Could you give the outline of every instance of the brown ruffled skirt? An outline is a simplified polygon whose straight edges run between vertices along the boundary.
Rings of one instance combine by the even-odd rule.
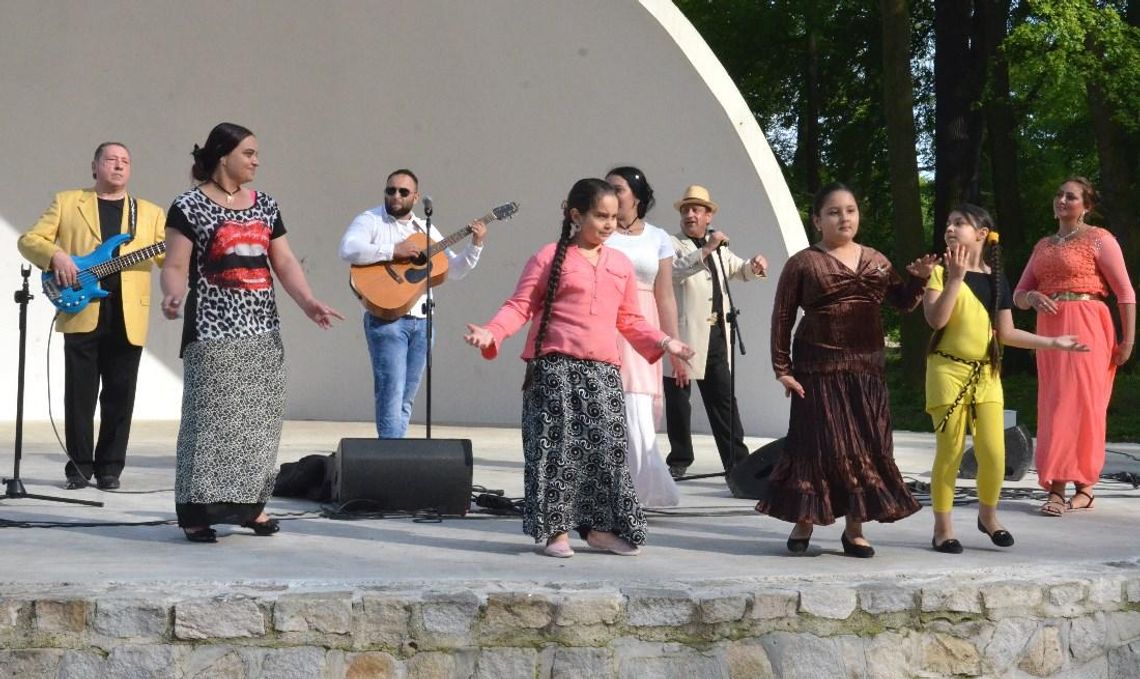
[[[894,522],[916,512],[921,508],[906,486],[893,458],[893,440],[887,388],[883,376],[872,372],[835,372],[797,376],[805,391],[805,398],[792,396],[789,429],[782,456],[770,476],[768,497],[757,504],[757,511],[785,521],[829,525],[842,516],[857,521]]]

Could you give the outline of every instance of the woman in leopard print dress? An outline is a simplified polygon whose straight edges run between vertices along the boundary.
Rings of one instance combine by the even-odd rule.
[[[204,147],[194,146],[192,176],[200,184],[176,198],[168,213],[167,259],[162,271],[163,313],[170,320],[185,313],[181,354],[184,361],[183,409],[177,445],[176,506],[178,521],[190,542],[216,542],[212,523],[233,523],[253,529],[259,535],[273,535],[279,526],[262,511],[273,489],[277,452],[284,413],[285,381],[284,354],[271,274],[275,273],[286,291],[315,323],[324,328],[343,316],[314,297],[295,255],[290,250],[276,201],[263,193],[242,187],[253,179],[259,164],[257,140],[247,128],[223,122],[212,130]]]

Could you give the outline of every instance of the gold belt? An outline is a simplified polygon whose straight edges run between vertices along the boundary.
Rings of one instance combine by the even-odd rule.
[[[1050,299],[1057,301],[1104,301],[1104,297],[1100,295],[1089,293],[1066,292],[1059,292],[1049,295]]]

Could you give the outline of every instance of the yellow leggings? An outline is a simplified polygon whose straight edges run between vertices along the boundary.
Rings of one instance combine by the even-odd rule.
[[[976,403],[973,409],[964,403],[959,405],[946,423],[945,431],[936,431],[936,454],[932,471],[931,484],[933,511],[943,513],[951,510],[955,493],[955,484],[964,452],[966,428],[972,409],[977,413],[972,427],[977,468],[977,488],[979,500],[984,505],[997,506],[1004,477],[1005,452],[1004,441],[1004,421],[1003,404],[998,402]],[[938,408],[931,414],[935,427],[941,421],[949,406]]]

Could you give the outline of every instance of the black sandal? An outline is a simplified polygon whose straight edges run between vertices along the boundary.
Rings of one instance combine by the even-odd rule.
[[[269,536],[277,533],[280,529],[279,522],[275,519],[270,518],[263,522],[253,521],[248,521],[241,524],[241,527],[252,529],[256,535],[263,536]]]
[[[217,543],[216,532],[214,529],[208,527],[194,530],[183,529],[185,536],[188,541],[199,543]]]
[[[965,550],[960,542],[960,541],[954,538],[949,538],[944,540],[939,544],[936,539],[932,537],[932,547],[936,552],[951,554],[960,554]]]
[[[977,523],[978,530],[988,535],[994,545],[1001,547],[1009,547],[1013,545],[1015,541],[1012,535],[1009,531],[1002,529],[995,530],[992,533],[986,529],[980,518],[978,518]]]

